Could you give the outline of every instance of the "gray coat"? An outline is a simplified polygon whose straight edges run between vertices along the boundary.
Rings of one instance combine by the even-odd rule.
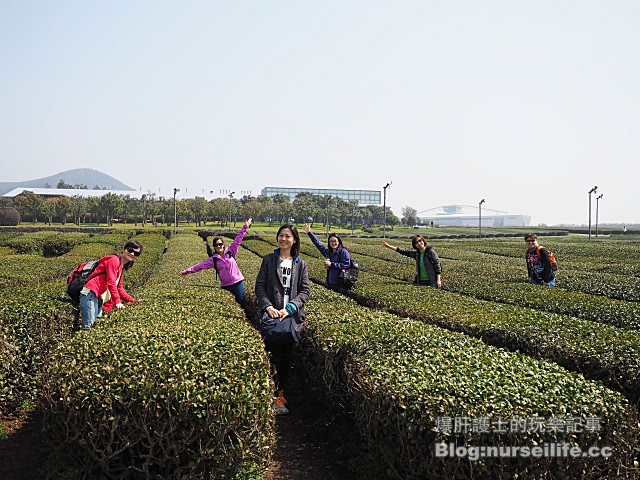
[[[255,290],[260,316],[270,305],[279,310],[285,307],[284,302],[284,288],[278,270],[280,266],[279,249],[275,249],[274,253],[266,255],[263,259],[255,284]],[[296,305],[297,311],[292,315],[295,320],[295,328],[299,334],[302,330],[306,316],[304,312],[304,304],[309,300],[310,288],[307,263],[298,257],[293,260],[290,302]]]
[[[427,246],[425,252],[423,264],[429,277],[430,286],[437,288],[437,275],[442,273],[442,270],[439,258],[435,251],[431,246]],[[414,279],[414,283],[418,283],[420,271],[420,253],[417,249],[410,250],[399,248],[396,251],[402,255],[415,259],[416,265],[416,276]]]

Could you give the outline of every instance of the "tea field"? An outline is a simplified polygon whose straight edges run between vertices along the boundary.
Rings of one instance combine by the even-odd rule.
[[[638,478],[640,378],[640,238],[632,236],[591,239],[576,236],[540,237],[540,243],[553,251],[559,263],[556,289],[527,284],[522,238],[437,239],[432,242],[443,264],[442,289],[412,286],[416,263],[382,246],[379,238],[344,238],[344,244],[362,267],[357,285],[346,297],[324,288],[325,268],[320,254],[302,231],[301,258],[308,262],[313,291],[307,306],[307,334],[299,347],[316,396],[352,416],[372,462],[376,478]],[[268,358],[255,327],[254,283],[263,256],[276,249],[275,236],[247,235],[237,258],[245,277],[248,305],[241,309],[229,293],[219,288],[213,270],[183,277],[178,272],[206,258],[204,244],[195,231],[176,235],[129,231],[101,234],[0,232],[0,416],[6,421],[37,405],[45,412],[45,433],[55,447],[65,478],[261,478],[277,440],[271,402],[272,389]],[[100,319],[89,332],[73,332],[74,313],[64,294],[65,275],[79,262],[117,251],[129,237],[144,244],[144,253],[124,276],[125,288],[141,301]],[[409,239],[393,238],[389,243],[411,249]]]

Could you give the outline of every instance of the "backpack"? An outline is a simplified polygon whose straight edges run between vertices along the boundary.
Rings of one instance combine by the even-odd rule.
[[[211,257],[213,257],[214,268],[216,272],[216,280],[220,279],[219,278],[219,272],[217,264],[219,258],[220,257],[211,255]],[[226,252],[226,254],[231,258],[233,257],[232,253],[229,251]]]
[[[71,300],[74,305],[79,305],[80,294],[85,285],[96,269],[99,264],[100,259],[81,263],[72,270],[68,276],[67,281],[67,286],[66,291]],[[94,276],[95,277],[106,273],[106,270]]]
[[[348,269],[344,269],[340,271],[339,277],[341,281],[346,288],[352,288],[355,284],[357,280],[360,268],[358,263],[351,258],[350,261],[350,265]]]
[[[551,264],[551,270],[554,272],[558,270],[558,264],[556,259],[553,253],[549,250],[544,247],[540,246],[538,246],[536,250],[536,254],[540,257],[540,251],[543,247],[546,250],[549,256]]]

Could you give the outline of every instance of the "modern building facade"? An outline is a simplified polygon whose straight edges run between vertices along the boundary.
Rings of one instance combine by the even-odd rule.
[[[340,198],[345,201],[353,200],[357,200],[360,205],[377,205],[381,204],[381,191],[371,190],[354,190],[332,189],[304,188],[274,187],[264,187],[261,191],[261,195],[269,197],[279,194],[288,195],[292,201],[294,200],[299,193],[306,192],[316,195],[324,196],[329,195]]]

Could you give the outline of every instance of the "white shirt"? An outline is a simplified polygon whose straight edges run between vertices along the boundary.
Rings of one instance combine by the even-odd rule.
[[[283,308],[289,302],[291,291],[292,264],[293,260],[287,260],[280,258],[280,269],[279,271],[282,282],[284,289],[284,301]]]

